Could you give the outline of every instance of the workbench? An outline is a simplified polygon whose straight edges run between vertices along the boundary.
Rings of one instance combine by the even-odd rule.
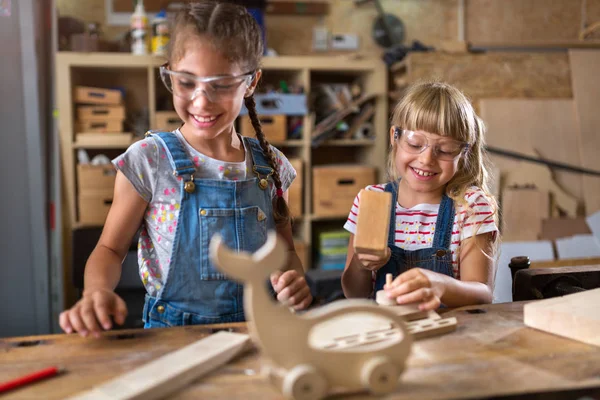
[[[530,394],[520,398],[576,399],[585,395],[600,399],[600,348],[541,332],[524,326],[522,314],[524,302],[457,308],[444,313],[444,317],[455,316],[459,322],[455,332],[414,342],[397,394],[385,398],[396,399],[439,399],[503,397]],[[221,329],[246,332],[246,324],[237,324],[139,330],[118,330],[104,333],[100,339],[82,338],[74,334],[7,338],[0,340],[0,381],[11,379],[48,366],[59,365],[66,369],[66,373],[5,394],[1,400],[24,398],[59,399],[86,390],[169,352],[191,343]],[[251,350],[169,398],[180,399],[283,399],[281,393],[259,372],[265,361],[257,350]],[[363,393],[350,396],[354,399],[370,397]],[[545,393],[540,396],[531,393]]]

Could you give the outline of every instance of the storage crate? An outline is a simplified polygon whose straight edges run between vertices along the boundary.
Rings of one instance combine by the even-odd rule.
[[[157,111],[155,115],[154,125],[153,123],[152,129],[161,131],[170,132],[180,128],[183,122],[175,111]]]
[[[359,191],[368,185],[375,184],[376,174],[375,168],[366,166],[357,166],[331,165],[329,166],[321,166],[313,168],[313,213],[317,216],[337,216],[342,217],[348,215],[352,206],[354,200]]]
[[[119,90],[82,86],[75,86],[74,103],[93,104],[98,104],[119,105],[122,101],[122,94]]]
[[[79,203],[79,222],[86,225],[103,225],[105,221],[113,199],[113,190],[99,190],[97,191],[87,191],[80,193],[78,197]]]
[[[117,120],[121,120],[121,121],[125,119],[125,107],[121,105],[117,106],[109,106],[98,105],[94,106],[81,106],[77,107],[77,119],[81,121],[98,121]]]
[[[262,130],[269,142],[279,142],[287,140],[287,118],[283,115],[276,115],[274,116],[260,116],[259,119],[261,123]],[[251,137],[255,137],[255,131],[248,116],[242,116],[240,123],[240,133],[245,136]]]
[[[112,164],[101,165],[79,164],[77,167],[77,175],[78,189],[80,193],[88,191],[99,191],[97,190],[109,191],[113,190],[116,176],[116,170]]]
[[[123,132],[123,121],[119,119],[115,120],[108,120],[86,121],[77,121],[77,133],[119,133]]]
[[[306,94],[294,94],[272,93],[266,94],[254,94],[257,114],[260,116],[270,115],[303,116],[308,114],[307,102],[307,98]],[[247,115],[248,111],[244,104],[239,115]]]

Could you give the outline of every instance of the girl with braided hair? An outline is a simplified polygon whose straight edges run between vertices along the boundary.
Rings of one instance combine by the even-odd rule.
[[[100,331],[112,328],[111,315],[117,324],[123,324],[127,311],[124,301],[114,291],[121,275],[121,263],[136,232],[141,227],[138,248],[139,273],[147,292],[143,315],[146,328],[244,321],[243,287],[226,276],[211,263],[208,252],[211,237],[219,233],[228,247],[252,253],[265,243],[268,230],[274,229],[288,242],[288,268],[271,276],[271,284],[279,301],[298,310],[306,308],[313,300],[304,276],[302,266],[294,248],[289,211],[287,205],[287,190],[296,176],[296,172],[283,154],[269,144],[261,128],[255,107],[253,92],[261,76],[260,61],[263,51],[262,33],[257,23],[244,7],[210,0],[189,4],[178,14],[173,27],[167,63],[160,68],[161,78],[173,96],[174,106],[184,125],[173,132],[149,132],[146,138],[131,145],[125,153],[113,160],[117,173],[113,202],[100,239],[86,264],[83,296],[73,307],[60,315],[60,326],[67,332],[98,336]],[[243,100],[256,133],[256,138],[241,137],[234,129],[234,121],[240,112]]]

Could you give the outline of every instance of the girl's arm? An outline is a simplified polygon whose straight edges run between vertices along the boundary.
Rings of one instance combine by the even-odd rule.
[[[344,294],[347,298],[365,298],[369,297],[373,290],[372,275],[372,271],[365,268],[355,253],[353,244],[354,242],[354,234],[350,234],[350,238],[348,246],[346,265],[342,275],[341,281]]]
[[[288,262],[286,266],[283,271],[293,270],[297,271],[300,275],[304,275],[304,269],[300,259],[296,252],[293,237],[292,229],[290,221],[287,224],[276,227],[276,231],[278,235],[282,237],[285,241],[287,245],[288,249]],[[283,193],[283,197],[287,203],[289,198],[289,194],[287,190]],[[273,202],[273,207],[275,207],[275,199]]]
[[[494,236],[497,232],[490,232],[470,237],[464,240],[461,244],[461,249],[459,254],[460,260],[460,280],[450,279],[448,283],[444,294],[441,299],[442,303],[449,307],[457,307],[465,305],[491,303],[493,298],[493,285],[495,273],[495,260],[489,256],[494,256],[493,250]]]
[[[291,223],[287,223],[276,228],[277,233],[286,241],[288,249],[288,258],[287,265],[282,272],[276,272],[271,275],[271,283],[277,294],[277,300],[297,310],[301,310],[306,308],[311,304],[313,299],[310,290],[304,276],[304,269],[300,259],[295,250],[293,239]],[[282,195],[287,203],[288,200],[288,190]]]
[[[412,268],[398,276],[390,286],[386,285],[385,289],[389,298],[395,298],[399,304],[404,304],[418,302],[421,309],[428,310],[437,309],[441,303],[449,307],[457,307],[478,304],[491,303],[493,298],[493,283],[495,272],[495,261],[484,254],[493,254],[493,239],[494,232],[489,232],[471,237],[464,240],[461,245],[460,260],[460,280],[442,274],[419,268]]]
[[[84,289],[82,297],[73,307],[61,313],[59,319],[59,324],[66,333],[77,332],[83,336],[91,335],[98,337],[101,330],[109,330],[112,326],[111,315],[120,326],[124,323],[127,313],[127,308],[125,302],[113,292],[120,279],[121,271],[121,264],[129,248],[133,238],[141,223],[147,204],[141,197],[123,174],[119,171],[116,178],[113,200],[99,242],[88,259],[85,269],[84,278]]]
[[[84,293],[93,289],[104,289],[113,291],[117,285],[120,279],[122,263],[129,249],[134,236],[141,224],[143,216],[148,204],[137,192],[121,171],[117,171],[113,200],[99,242],[91,254],[86,264],[84,278]]]

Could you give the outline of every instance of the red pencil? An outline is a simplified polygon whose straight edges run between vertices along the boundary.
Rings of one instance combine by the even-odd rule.
[[[2,393],[16,388],[21,387],[27,384],[39,381],[47,378],[52,377],[62,372],[62,369],[58,367],[49,367],[12,380],[4,383],[0,383],[0,393]]]

